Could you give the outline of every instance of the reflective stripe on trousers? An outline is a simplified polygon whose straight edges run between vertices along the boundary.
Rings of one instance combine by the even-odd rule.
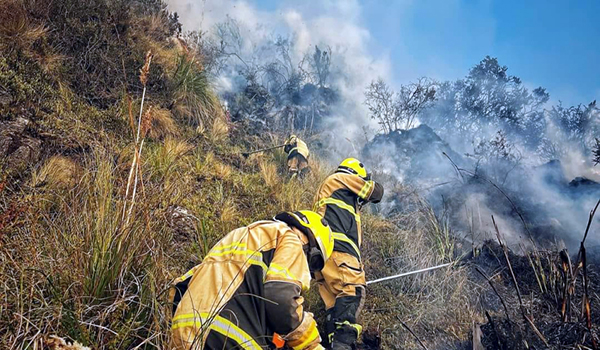
[[[207,313],[197,313],[193,314],[185,314],[176,316],[173,320],[172,329],[173,330],[183,327],[193,327],[199,330],[201,335],[203,336],[205,332],[214,331],[236,342],[241,349],[250,350],[261,350],[262,348],[251,336],[230,321],[218,315],[214,315],[212,316]]]

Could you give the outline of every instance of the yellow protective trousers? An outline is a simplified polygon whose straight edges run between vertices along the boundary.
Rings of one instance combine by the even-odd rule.
[[[363,306],[365,294],[365,289],[366,283],[364,271],[361,262],[354,256],[345,252],[334,251],[321,272],[316,274],[317,281],[319,286],[319,292],[325,304],[327,312],[327,320],[325,328],[327,333],[325,338],[328,342],[337,341],[341,341],[348,344],[354,343],[360,334],[362,328],[357,322],[357,318]]]

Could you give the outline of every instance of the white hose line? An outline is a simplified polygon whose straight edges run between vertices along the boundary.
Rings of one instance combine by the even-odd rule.
[[[429,271],[449,266],[454,264],[454,262],[450,262],[452,263],[447,263],[436,266],[426,268],[418,270],[407,272],[401,274],[385,277],[378,279],[370,281],[367,281],[366,284],[368,285],[381,282],[399,278],[415,274]]]

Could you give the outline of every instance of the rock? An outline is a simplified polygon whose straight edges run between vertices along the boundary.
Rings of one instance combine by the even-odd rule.
[[[59,337],[55,335],[51,335],[46,339],[44,341],[45,348],[52,350],[92,350],[88,347],[84,346],[77,342],[72,343],[68,342],[63,338]]]
[[[29,123],[29,120],[20,117],[13,121],[7,122],[0,125],[0,154],[6,156],[11,151],[11,147],[20,137],[24,132],[26,128]]]
[[[582,187],[588,187],[591,189],[596,189],[600,188],[600,184],[597,182],[587,178],[583,177],[576,177],[569,183],[569,187],[575,187],[573,188]]]
[[[378,164],[375,167],[394,174],[402,174],[403,180],[420,185],[425,185],[445,181],[456,175],[452,164],[444,154],[445,152],[459,167],[469,168],[470,161],[455,151],[427,125],[423,124],[415,128],[407,130],[398,130],[388,134],[378,135],[370,142],[363,147],[362,157]]]
[[[41,152],[41,140],[31,137],[26,134],[26,129],[30,122],[26,119],[20,117],[15,120],[0,125],[0,156],[5,159],[4,165],[10,174],[16,175],[25,170],[27,166],[31,165],[39,160]]]
[[[8,155],[7,161],[8,163],[9,169],[13,169],[18,171],[22,171],[30,164],[37,162],[39,159],[41,147],[41,141],[37,139],[26,137],[19,140],[20,144],[16,150]]]
[[[184,207],[174,205],[167,208],[166,217],[167,215],[167,222],[169,226],[173,231],[175,237],[184,240],[188,240],[193,237],[196,230],[196,224],[198,219]]]

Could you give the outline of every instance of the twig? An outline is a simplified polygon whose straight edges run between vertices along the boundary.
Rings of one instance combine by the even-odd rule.
[[[587,263],[586,250],[584,244],[588,234],[596,212],[600,204],[600,200],[599,200],[593,210],[590,211],[588,222],[585,233],[580,245],[576,270],[576,275],[580,267],[583,272],[583,278],[584,290],[582,310],[582,317],[585,317],[586,321],[586,325],[592,339],[592,345],[594,350],[598,349],[597,348],[597,344],[592,332],[591,308],[590,303],[588,289],[589,291],[589,280],[587,272]],[[573,281],[573,289],[575,283]]]
[[[496,326],[488,311],[486,309],[485,311],[485,315],[488,320],[488,321],[492,327],[492,331],[493,330],[496,337],[497,345],[498,345],[498,349],[502,349],[503,348],[501,342]]]
[[[462,178],[464,184],[464,177],[460,171],[461,170],[457,165],[449,156],[446,152],[442,152],[442,153],[451,163],[453,167],[459,176]]]
[[[583,245],[586,239],[592,222],[594,217],[597,210],[600,205],[600,199],[599,199],[595,206],[593,210],[590,211],[588,223],[586,229],[583,240],[582,239],[582,243]]]
[[[417,341],[420,344],[423,349],[428,350],[428,349],[422,342],[414,332],[401,320],[399,316],[396,316],[396,317],[403,327],[410,332]]]
[[[491,280],[484,272],[479,269],[479,267],[475,267],[476,271],[484,277],[487,281],[495,293],[498,297],[502,304],[506,315],[506,318],[510,321],[508,322],[512,322],[509,316],[508,310],[506,305],[503,299],[495,287]]]
[[[443,153],[449,160],[453,165],[457,171],[461,173],[464,172],[470,175],[475,178],[479,178],[483,179],[489,183],[501,193],[509,202],[519,217],[524,226],[525,230],[526,231],[533,246],[533,247],[537,249],[535,242],[527,224],[523,216],[520,211],[516,205],[508,195],[508,194],[492,181],[486,177],[477,173],[461,168],[460,169],[444,151]]]

